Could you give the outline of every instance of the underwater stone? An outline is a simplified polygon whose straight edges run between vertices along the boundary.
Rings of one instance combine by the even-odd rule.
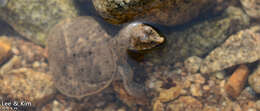
[[[248,79],[249,84],[253,89],[255,92],[259,94],[260,92],[260,63],[259,61],[257,69],[254,70],[256,71],[252,72],[254,73],[250,75]]]
[[[240,65],[232,74],[230,78],[228,80],[225,86],[223,87],[225,87],[225,91],[230,97],[235,98],[239,96],[243,90],[247,81],[247,79],[249,72],[249,68],[245,65]]]
[[[249,29],[243,30],[229,37],[223,44],[212,51],[203,61],[201,65],[200,71],[203,73],[209,73],[218,71],[237,65],[241,64],[252,63],[260,59],[260,33],[260,27],[258,26],[254,26]]]
[[[249,16],[253,18],[258,19],[260,18],[260,1],[258,0],[240,0],[241,3],[244,9]]]
[[[45,45],[46,37],[47,32],[49,28],[56,24],[59,21],[64,18],[77,16],[77,11],[72,0],[9,0],[7,4],[4,7],[0,8],[0,17],[13,27],[16,31],[28,39],[36,43],[41,45]],[[2,5],[7,2],[5,0],[0,0],[1,5]]]
[[[11,52],[11,43],[8,39],[8,38],[4,36],[0,36],[0,65],[12,55]]]
[[[138,19],[139,20],[143,21],[156,23],[166,25],[173,25],[182,24],[187,22],[194,18],[199,16],[199,15],[208,11],[214,7],[217,3],[217,1],[213,0],[158,0],[93,0],[93,3],[96,9],[105,20],[113,24],[119,24],[127,22]]]
[[[202,59],[196,56],[191,56],[193,57],[190,57],[184,61],[184,65],[186,70],[191,73],[197,73],[195,72],[199,71],[200,65],[202,61]]]
[[[8,0],[0,0],[0,7],[3,7],[7,4]]]
[[[55,93],[55,86],[54,88],[52,77],[48,74],[40,72],[37,72],[31,69],[27,68],[21,68],[17,69],[14,69],[3,75],[2,74],[2,78],[0,82],[0,93],[3,94],[7,94],[8,96],[9,97],[13,99],[19,99],[26,100],[32,102],[32,104],[35,104],[37,100],[38,101],[42,100],[43,98],[46,99]]]

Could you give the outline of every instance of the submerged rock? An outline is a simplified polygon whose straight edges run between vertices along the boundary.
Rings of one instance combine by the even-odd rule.
[[[11,51],[11,43],[8,39],[7,37],[0,37],[0,65],[8,58],[10,58],[8,57],[12,54],[10,53]]]
[[[0,82],[0,92],[1,94],[5,94],[12,99],[17,99],[24,100],[32,102],[32,104],[35,104],[35,102],[51,95],[55,93],[55,89],[53,84],[52,77],[49,75],[44,73],[38,72],[36,72],[30,69],[25,68],[21,68],[19,69],[13,70],[8,73],[5,73],[2,77],[1,81]]]
[[[181,97],[174,101],[169,103],[167,107],[166,108],[167,111],[184,111],[182,110],[189,111],[201,111],[203,107],[203,104],[201,102],[194,98],[190,96],[181,96]]]
[[[77,15],[77,13],[76,9],[72,0],[9,0],[6,2],[4,2],[8,0],[2,0],[0,2],[0,17],[8,23],[18,32],[30,40],[38,44],[44,45],[45,44],[46,36],[48,29],[58,22],[59,21],[64,18],[71,17],[73,17]]]
[[[185,68],[188,72],[193,73],[195,73],[199,70],[201,62],[202,62],[202,59],[201,58],[196,56],[191,56],[193,57],[190,57],[184,61]]]
[[[159,97],[157,99],[162,102],[168,102],[177,98],[181,93],[181,90],[184,88],[180,85],[176,85],[176,87],[172,87],[168,89],[164,89],[161,91],[160,92]]]
[[[243,30],[234,35],[230,36],[222,45],[211,52],[203,61],[200,70],[203,73],[209,73],[218,71],[234,66],[239,64],[250,63],[254,62],[260,59],[260,35],[259,30],[260,32],[260,27],[258,26],[254,26],[249,29],[245,30]]]
[[[105,20],[113,24],[119,24],[134,20],[135,19],[139,19],[150,22],[153,22],[165,25],[173,25],[182,24],[189,21],[194,18],[207,11],[217,4],[217,1],[213,0],[191,0],[187,1],[183,0],[93,0],[93,3],[96,9]]]
[[[258,68],[252,73],[254,74],[250,75],[248,80],[249,84],[253,89],[256,93],[260,93],[260,63],[259,61]]]
[[[60,102],[60,101],[55,100],[46,105],[40,110],[43,111],[62,111],[60,110],[65,111],[73,111],[73,109],[71,105],[65,104]]]
[[[174,31],[166,37],[167,43],[166,41],[165,47],[161,50],[159,50],[154,53],[147,55],[148,60],[150,60],[155,64],[173,64],[177,61],[181,61],[186,59],[187,57],[194,56],[198,56],[200,57],[208,53],[216,47],[221,44],[232,34],[248,26],[249,24],[249,19],[248,17],[241,9],[233,7],[228,7],[222,15],[213,19],[200,22],[193,25],[182,30],[178,30]]]
[[[178,84],[179,85],[177,85],[174,87],[170,87],[169,89],[165,89],[163,88],[160,92],[158,97],[156,98],[155,99],[153,103],[153,111],[164,111],[164,107],[165,107],[167,102],[172,101],[177,98],[181,95],[181,90],[182,92],[183,88],[182,86]]]
[[[258,19],[256,18],[260,19],[260,1],[258,0],[240,0],[241,3],[244,9],[249,16],[253,18]]]
[[[149,102],[148,99],[143,99],[137,98],[128,94],[122,83],[118,82],[120,81],[115,81],[114,83],[113,81],[113,85],[112,83],[114,91],[117,92],[117,95],[119,99],[129,106],[132,107],[138,104],[139,105],[148,105]]]
[[[249,72],[249,70],[247,66],[245,65],[240,65],[234,72],[230,78],[228,80],[226,85],[225,86],[225,90],[228,95],[233,98],[235,98],[239,96],[243,89],[246,83]]]

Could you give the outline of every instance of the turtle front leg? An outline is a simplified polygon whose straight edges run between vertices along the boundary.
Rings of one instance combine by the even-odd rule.
[[[123,82],[124,87],[129,95],[139,98],[146,98],[146,93],[145,95],[146,88],[144,86],[133,81],[133,74],[134,74],[132,69],[131,68],[129,64],[125,63],[123,64],[118,65],[118,73],[121,75]]]

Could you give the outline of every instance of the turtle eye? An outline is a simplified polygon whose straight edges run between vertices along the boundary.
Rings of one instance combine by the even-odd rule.
[[[150,44],[156,44],[156,42],[152,41],[150,41]]]
[[[91,55],[92,55],[92,51],[89,51],[88,54]]]
[[[78,55],[75,53],[73,53],[72,56],[75,57]]]
[[[151,41],[149,35],[144,34],[144,35],[140,37],[141,44],[142,43],[147,43]]]
[[[145,34],[142,36],[137,37],[140,38],[141,41],[147,41],[148,38],[146,34]]]

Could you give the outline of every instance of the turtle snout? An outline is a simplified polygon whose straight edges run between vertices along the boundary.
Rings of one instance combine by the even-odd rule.
[[[165,39],[163,39],[165,38],[158,35],[158,37],[154,37],[153,36],[152,41],[159,44],[164,42]]]

